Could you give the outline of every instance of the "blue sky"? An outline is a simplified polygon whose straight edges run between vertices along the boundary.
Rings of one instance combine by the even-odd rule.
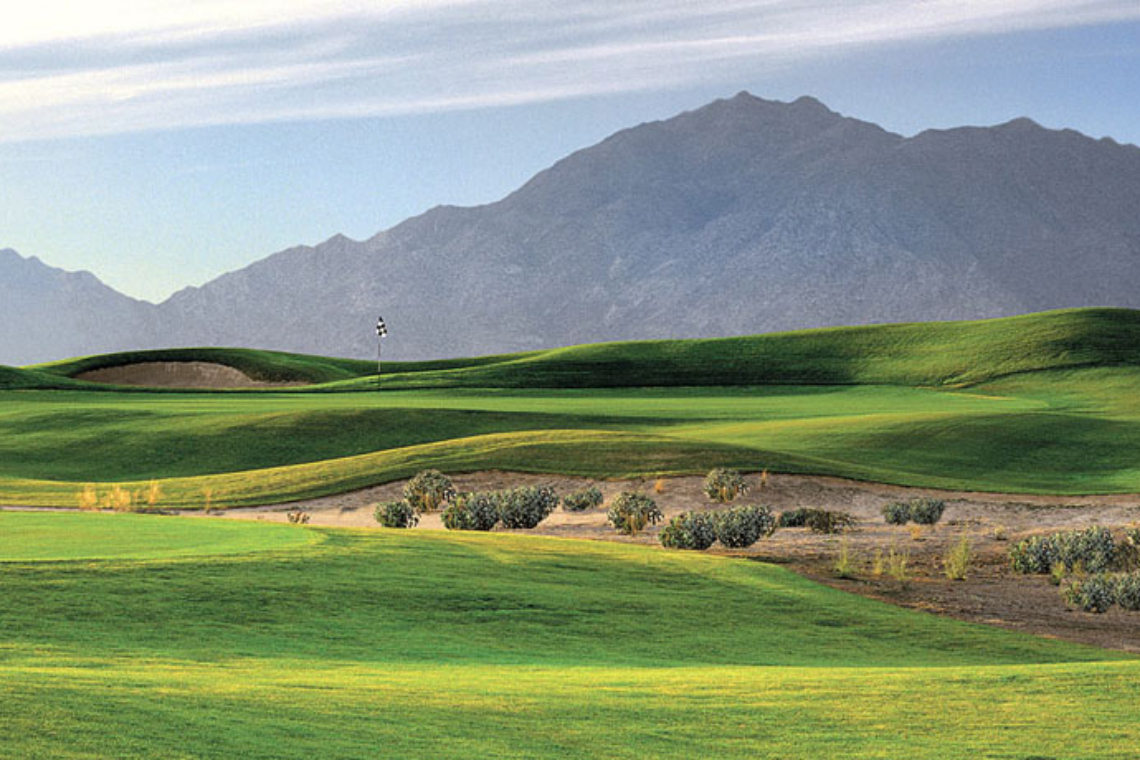
[[[813,3],[798,0],[644,1],[390,0],[384,3],[341,0],[151,2],[41,0],[26,10],[0,10],[0,244],[67,269],[88,269],[124,293],[155,300],[295,244],[315,244],[339,232],[360,239],[438,204],[476,204],[497,200],[550,163],[621,128],[670,115],[743,90],[780,101],[813,94],[836,110],[908,135],[932,127],[998,123],[1025,114],[1045,125],[1140,144],[1140,5],[1133,0],[854,0]]]

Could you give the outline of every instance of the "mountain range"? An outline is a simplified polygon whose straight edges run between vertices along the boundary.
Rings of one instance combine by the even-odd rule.
[[[375,356],[375,318],[382,313],[391,331],[384,353],[395,360],[475,355],[622,339],[723,336],[845,324],[996,317],[1069,306],[1140,306],[1140,148],[1018,119],[998,126],[929,130],[908,138],[836,113],[809,96],[785,104],[742,93],[672,118],[627,129],[556,163],[498,202],[476,207],[438,207],[360,242],[338,235],[319,245],[288,249],[198,287],[186,288],[157,305],[127,298],[86,273],[66,273],[8,250],[0,251],[0,363],[23,364],[98,352],[155,347],[227,345],[352,357]]]

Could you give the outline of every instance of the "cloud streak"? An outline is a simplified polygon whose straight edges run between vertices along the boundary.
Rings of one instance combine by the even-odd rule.
[[[694,82],[733,81],[743,72],[753,75],[813,58],[903,42],[1139,20],[1140,8],[1133,0],[851,0],[829,3],[796,0],[724,0],[699,4],[686,0],[389,0],[383,4],[345,0],[218,2],[107,0],[85,4],[77,16],[74,3],[42,0],[27,10],[0,12],[0,142],[280,120],[326,119],[491,107],[684,86]]]

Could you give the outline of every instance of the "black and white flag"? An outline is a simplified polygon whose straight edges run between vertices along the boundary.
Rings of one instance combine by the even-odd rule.
[[[384,321],[382,317],[379,317],[376,326],[376,332],[377,336],[381,338],[387,336],[388,332]]]

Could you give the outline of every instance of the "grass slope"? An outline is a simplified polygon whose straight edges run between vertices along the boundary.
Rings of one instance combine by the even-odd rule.
[[[1140,366],[1140,311],[1088,307],[982,321],[914,323],[819,329],[731,338],[606,343],[466,359],[385,363],[384,388],[559,388],[596,387],[892,384],[916,386],[970,385],[1017,373],[1094,366]],[[304,381],[328,387],[298,391],[371,389],[376,385],[372,362],[243,349],[197,348],[131,352],[83,358],[36,366],[37,370],[67,378],[94,369],[151,361],[203,361],[230,365],[259,380]]]
[[[0,514],[3,640],[0,656],[0,716],[6,755],[16,757],[308,757],[413,756],[450,757],[775,757],[812,756],[944,758],[999,756],[1130,757],[1140,736],[1140,722],[1131,706],[1140,694],[1140,663],[1122,655],[914,613],[832,590],[762,563],[620,545],[517,536],[291,529],[323,540],[284,548],[264,525],[234,526],[265,549],[242,556],[92,560],[72,546],[73,561],[34,562],[12,556],[51,550],[51,537],[9,539],[31,515]],[[104,516],[126,543],[145,545],[156,531],[180,530],[186,518]]]
[[[215,505],[253,505],[321,495],[398,479],[430,465],[453,471],[498,468],[604,477],[697,473],[718,465],[836,475],[911,485],[1039,493],[1140,492],[1140,367],[1134,366],[1140,312],[1088,309],[974,323],[879,326],[721,340],[591,346],[482,360],[442,371],[432,362],[386,379],[379,393],[373,379],[337,381],[313,388],[344,392],[262,391],[235,393],[92,389],[0,391],[0,503],[75,507],[83,483],[127,483],[135,490],[151,479],[162,480],[163,507],[198,506],[210,490]],[[291,367],[307,363],[310,380],[361,364],[261,352],[220,350],[213,358],[234,354]],[[77,382],[42,368],[9,371],[27,389],[30,376],[65,384]],[[419,376],[430,387],[448,379],[455,387],[398,388]],[[779,378],[789,384],[735,385],[749,378]],[[544,387],[554,381],[611,387]],[[661,381],[657,388],[620,386]],[[500,387],[467,388],[475,380]],[[701,378],[709,385],[676,385]],[[504,387],[527,381],[536,387]],[[811,384],[830,377],[834,385]]]

